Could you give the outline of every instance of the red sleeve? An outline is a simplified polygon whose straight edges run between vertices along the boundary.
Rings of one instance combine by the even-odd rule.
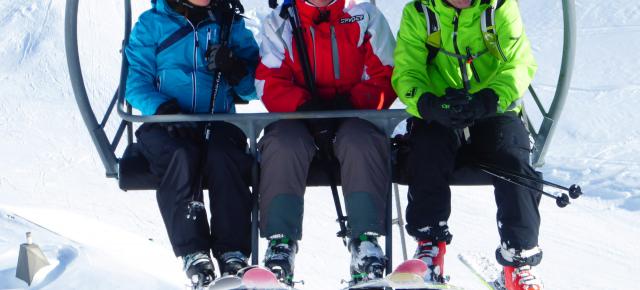
[[[296,84],[293,71],[285,60],[282,62],[279,68],[269,68],[261,62],[258,67],[256,73],[256,77],[259,91],[262,85],[262,101],[269,112],[294,112],[299,105],[311,98],[310,93],[304,88]],[[285,59],[289,57],[286,52]]]
[[[390,107],[397,97],[397,96],[391,85],[391,76],[393,71],[393,67],[388,65],[384,65],[379,58],[373,51],[371,44],[368,38],[364,45],[366,50],[365,68],[368,79],[362,81],[356,85],[351,90],[351,101],[356,109],[386,109]]]

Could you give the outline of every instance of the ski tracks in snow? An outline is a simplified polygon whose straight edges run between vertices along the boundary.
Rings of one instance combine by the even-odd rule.
[[[42,35],[47,28],[53,26],[49,22],[51,18],[52,10],[52,0],[47,1],[5,1],[0,6],[0,10],[4,12],[0,16],[0,30],[5,38],[3,45],[0,49],[0,55],[10,56],[15,61],[14,65],[20,65],[29,57],[34,54],[39,45],[40,41],[43,39]],[[20,34],[10,33],[12,31],[20,31]],[[4,68],[11,72],[11,68]],[[16,26],[22,28],[16,30]],[[14,57],[19,54],[19,57]]]

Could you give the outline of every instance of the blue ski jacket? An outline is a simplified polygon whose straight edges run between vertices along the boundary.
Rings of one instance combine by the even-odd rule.
[[[169,7],[166,0],[152,1],[153,8],[141,14],[130,36],[129,43],[125,50],[129,66],[126,91],[126,100],[144,115],[153,115],[161,104],[173,98],[177,100],[184,113],[209,113],[214,75],[206,69],[205,53],[210,45],[220,43],[221,26],[213,19],[206,19],[199,23],[192,23]],[[236,57],[243,59],[248,65],[249,74],[235,86],[230,86],[223,76],[220,83],[219,92],[215,98],[214,113],[235,113],[233,98],[234,94],[247,101],[257,99],[254,83],[255,70],[259,57],[258,47],[251,31],[247,29],[241,16],[237,16],[231,28],[228,45]],[[189,26],[192,30],[178,39],[165,49],[159,50],[158,46],[177,31]]]

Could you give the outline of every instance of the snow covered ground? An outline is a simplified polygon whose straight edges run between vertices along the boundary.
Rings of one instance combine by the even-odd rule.
[[[121,192],[114,180],[104,178],[103,169],[76,107],[67,74],[63,40],[64,0],[0,1],[0,151],[0,289],[27,289],[26,284],[13,278],[19,245],[24,242],[24,232],[30,230],[52,264],[47,274],[32,289],[182,289],[183,279],[179,262],[172,256],[153,192]],[[640,282],[640,117],[640,62],[635,56],[640,45],[640,6],[635,1],[617,0],[604,1],[578,0],[576,4],[578,24],[578,46],[574,76],[568,101],[542,171],[548,179],[565,184],[580,183],[587,195],[564,210],[556,208],[553,202],[545,199],[541,207],[543,219],[540,242],[546,254],[540,269],[548,289],[636,289]],[[86,83],[96,111],[103,112],[117,85],[122,24],[122,0],[81,1],[79,38]],[[338,289],[348,273],[348,254],[335,234],[338,228],[328,188],[313,188],[308,191],[305,213],[305,234],[297,261],[296,277],[306,282],[300,289]],[[458,253],[483,254],[491,257],[498,240],[494,219],[495,206],[489,187],[459,187],[454,189],[452,224],[454,243],[447,249],[447,270],[454,284],[470,289],[483,289],[456,258]],[[521,8],[540,68],[533,87],[549,102],[558,76],[561,51],[562,29],[560,0],[520,1]],[[258,32],[260,19],[269,12],[265,0],[244,0],[252,29]],[[388,18],[393,30],[397,31],[403,1],[379,0],[378,4]],[[149,6],[148,1],[132,1],[137,15]],[[242,111],[262,111],[260,103],[254,103]],[[395,262],[402,259],[396,232]]]

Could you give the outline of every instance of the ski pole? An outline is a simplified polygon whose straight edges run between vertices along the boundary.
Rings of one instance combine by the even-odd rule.
[[[297,8],[294,0],[284,0],[281,17],[288,18],[293,31],[294,41],[299,51],[300,62],[303,68],[304,77],[306,85],[313,99],[314,98],[318,98],[316,95],[316,88],[312,72],[309,58],[307,48],[304,42],[304,38],[302,24],[300,20]],[[338,194],[336,177],[334,173],[331,169],[331,165],[336,161],[330,156],[328,156],[325,165],[325,170],[329,177],[332,194],[338,217],[338,222],[340,226],[340,230],[337,234],[337,236],[342,238],[345,245],[347,244],[346,239],[347,233],[346,218],[343,213],[340,199]],[[270,0],[270,7],[271,5],[278,2],[274,0]]]
[[[518,178],[552,187],[561,190],[568,192],[569,196],[573,199],[577,199],[583,194],[580,185],[573,184],[568,188],[558,184],[539,178],[529,176],[516,172],[497,167],[497,166],[485,163],[477,162],[478,167],[493,170],[507,176]]]
[[[205,207],[202,194],[203,192],[203,173],[208,157],[208,145],[211,139],[212,124],[211,122],[207,122],[204,129],[204,138],[202,144],[202,155],[199,168],[199,175],[193,188],[195,188],[192,198],[187,207],[188,211],[186,217],[188,219],[196,220],[199,213],[205,211]],[[222,73],[218,68],[213,74],[214,76],[210,98],[209,110],[210,114],[215,114],[215,101],[220,89],[222,78]],[[230,12],[231,16],[228,24],[223,19],[220,38],[222,46],[227,46],[232,25],[235,18],[234,8],[232,8]],[[213,11],[209,9],[209,17],[214,18]],[[226,3],[228,5],[232,4]]]
[[[563,208],[570,204],[569,196],[565,193],[559,196],[552,194],[548,193],[545,191],[517,180],[515,180],[510,176],[506,176],[494,171],[492,168],[483,167],[479,165],[477,165],[482,171],[495,177],[516,185],[526,188],[552,198],[556,200],[556,205],[561,208]]]
[[[293,31],[294,41],[299,51],[299,55],[304,74],[305,82],[309,91],[313,97],[316,97],[316,88],[312,73],[308,52],[307,48],[304,42],[303,28],[296,5],[294,0],[284,0],[281,17],[290,19],[289,20]]]
[[[337,187],[337,183],[335,173],[331,168],[331,165],[335,164],[335,159],[332,158],[325,162],[325,170],[329,177],[330,181],[330,185],[332,193],[334,203],[338,217],[337,221],[340,227],[340,231],[337,234],[338,237],[342,238],[344,245],[347,246],[346,235],[347,237],[347,228],[346,224],[347,218],[342,211],[342,207]]]

